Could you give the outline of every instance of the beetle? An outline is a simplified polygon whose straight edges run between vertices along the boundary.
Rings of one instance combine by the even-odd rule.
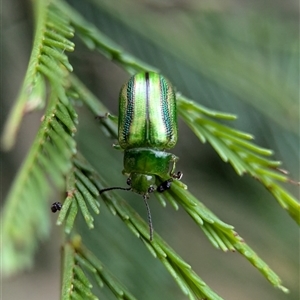
[[[176,162],[180,159],[173,154],[165,151],[174,147],[177,141],[178,133],[176,102],[176,97],[174,89],[169,81],[160,74],[152,72],[142,72],[131,77],[122,87],[120,91],[119,98],[118,137],[119,147],[124,150],[124,168],[122,173],[128,177],[127,182],[130,188],[114,187],[107,188],[100,190],[100,194],[110,190],[118,189],[130,191],[140,194],[143,198],[147,209],[150,234],[150,242],[153,238],[153,228],[150,210],[147,200],[150,194],[156,191],[161,193],[169,189],[173,180],[180,180],[182,176],[181,172],[175,173]]]

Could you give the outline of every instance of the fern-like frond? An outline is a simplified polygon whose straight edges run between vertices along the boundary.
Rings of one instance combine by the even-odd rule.
[[[24,115],[28,112],[44,106],[46,102],[46,93],[45,80],[49,80],[49,105],[44,115],[38,132],[34,142],[9,192],[1,217],[2,234],[1,241],[1,250],[3,261],[3,273],[7,275],[31,266],[34,252],[39,240],[43,239],[49,234],[49,218],[47,206],[47,201],[50,193],[49,176],[55,186],[62,190],[64,186],[64,177],[72,167],[71,158],[76,151],[76,145],[73,136],[76,131],[77,115],[69,101],[66,89],[66,78],[72,68],[64,51],[73,51],[74,45],[69,39],[73,34],[73,29],[69,24],[67,16],[55,8],[50,1],[34,1],[36,20],[36,31],[32,53],[21,91],[9,117],[2,138],[2,144],[5,149],[9,149],[14,144],[17,131]]]
[[[8,150],[14,145],[18,129],[25,114],[36,109],[44,108],[46,100],[46,88],[45,77],[50,81],[51,85],[55,85],[58,95],[63,103],[67,104],[68,100],[64,92],[65,76],[73,70],[64,51],[74,51],[74,43],[69,40],[74,34],[74,29],[70,26],[67,15],[56,9],[53,5],[50,0],[43,1],[34,1],[35,19],[35,36],[31,55],[23,84],[16,102],[11,111],[4,129],[1,142],[4,149]]]
[[[179,95],[178,100],[178,108],[179,114],[196,135],[202,142],[209,142],[219,155],[223,161],[230,163],[239,176],[248,173],[260,182],[269,190],[279,203],[299,225],[300,223],[300,204],[292,195],[278,184],[278,181],[285,182],[291,181],[286,174],[279,169],[281,162],[268,159],[268,157],[274,153],[270,150],[262,148],[249,141],[254,140],[251,135],[242,132],[221,124],[216,121],[219,119],[229,118],[225,115],[216,112],[215,115],[207,111],[197,104]]]
[[[76,151],[76,144],[72,136],[76,130],[75,124],[77,121],[76,115],[70,105],[66,106],[60,102],[57,91],[53,90],[50,97],[50,101],[39,130],[32,146],[9,192],[2,214],[1,222],[2,222],[1,252],[3,261],[3,273],[7,275],[31,266],[33,255],[39,239],[43,239],[49,234],[49,209],[47,206],[47,202],[50,192],[49,177],[57,188],[64,189],[64,177],[72,167],[71,158]]]
[[[217,248],[226,251],[238,251],[252,264],[262,273],[273,286],[278,288],[285,292],[289,292],[282,284],[281,280],[277,274],[253,251],[249,245],[247,245],[244,239],[238,235],[233,226],[225,223],[217,217],[203,204],[189,192],[181,188],[178,183],[174,182],[170,191],[164,194],[160,194],[160,197],[164,197],[169,200],[171,198],[173,202],[178,202],[199,226],[212,244]]]
[[[115,296],[119,299],[130,300],[134,300],[136,299],[107,269],[99,259],[94,256],[91,252],[82,245],[81,240],[79,236],[75,236],[70,242],[65,244],[63,248],[64,273],[63,274],[62,283],[61,300],[78,299],[98,299],[91,290],[93,287],[85,272],[89,272],[97,284],[101,289],[104,285],[108,287]]]

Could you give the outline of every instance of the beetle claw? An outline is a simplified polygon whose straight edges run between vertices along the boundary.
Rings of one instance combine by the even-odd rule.
[[[184,174],[180,171],[178,171],[177,174],[172,174],[172,178],[179,180],[181,180],[181,179],[183,175]]]

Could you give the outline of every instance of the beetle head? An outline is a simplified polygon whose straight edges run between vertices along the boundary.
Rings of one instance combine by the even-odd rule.
[[[131,173],[129,178],[127,180],[127,184],[130,185],[132,191],[136,193],[140,194],[148,198],[148,194],[154,192],[156,189],[155,181],[155,177],[154,175],[150,175],[138,173]]]

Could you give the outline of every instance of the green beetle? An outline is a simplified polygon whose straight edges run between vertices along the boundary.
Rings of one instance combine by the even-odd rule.
[[[127,183],[130,187],[129,188],[115,187],[107,188],[100,191],[100,194],[107,191],[115,189],[129,190],[142,195],[147,208],[150,231],[150,240],[152,240],[153,234],[153,229],[150,210],[147,201],[149,194],[155,191],[162,192],[170,188],[173,179],[181,180],[182,172],[174,173],[176,164],[178,157],[165,151],[174,147],[177,141],[178,133],[176,103],[176,98],[174,90],[169,81],[161,75],[153,72],[143,72],[133,76],[125,83],[121,89],[119,99],[118,136],[119,145],[124,151],[124,167],[123,174],[128,175]]]

